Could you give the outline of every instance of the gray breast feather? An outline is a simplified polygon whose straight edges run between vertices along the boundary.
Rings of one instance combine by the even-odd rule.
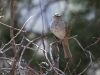
[[[60,20],[54,20],[51,24],[51,28],[50,28],[54,35],[59,38],[61,39],[65,39],[64,38],[66,34],[65,29],[66,25],[64,21]]]

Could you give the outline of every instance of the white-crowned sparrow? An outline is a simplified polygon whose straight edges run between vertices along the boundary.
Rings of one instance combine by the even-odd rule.
[[[65,22],[62,18],[61,15],[60,15],[56,13],[56,14],[53,15],[53,21],[51,22],[50,29],[52,32],[58,39],[63,40],[62,42],[64,53],[64,57],[67,58],[69,57],[70,59],[72,56],[72,55],[70,51],[68,43],[68,39],[70,34],[68,28],[67,29],[67,24]]]

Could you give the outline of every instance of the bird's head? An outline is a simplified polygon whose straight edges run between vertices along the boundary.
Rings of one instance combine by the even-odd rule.
[[[55,19],[56,19],[61,17],[62,16],[57,13],[55,13],[52,17]]]

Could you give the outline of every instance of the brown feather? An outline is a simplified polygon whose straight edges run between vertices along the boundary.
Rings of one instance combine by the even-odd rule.
[[[72,55],[69,48],[68,42],[68,38],[65,38],[62,42],[64,53],[64,57],[67,58],[71,58],[72,56]]]

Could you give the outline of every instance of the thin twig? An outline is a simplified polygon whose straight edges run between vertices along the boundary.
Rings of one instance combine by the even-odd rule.
[[[3,7],[0,9],[2,10],[6,7],[8,0],[6,0]]]
[[[43,25],[42,30],[42,34],[43,38],[42,36],[42,42],[44,50],[45,50],[45,46],[44,39],[45,32],[44,31],[44,26],[43,15],[42,10],[41,1],[39,0],[39,5],[41,10],[42,22],[42,27]]]
[[[24,48],[22,51],[21,55],[20,56],[19,60],[21,60],[24,53],[27,47],[31,44],[37,40],[41,38],[42,37],[39,37],[35,39],[34,39],[31,41],[25,37],[25,39],[29,42]],[[38,46],[38,48],[39,48],[39,47]]]
[[[13,68],[0,68],[0,70],[11,70]]]
[[[96,64],[99,60],[100,62],[100,57],[98,60],[91,65],[93,68],[94,64]]]
[[[75,70],[76,72],[76,70],[79,66],[81,62],[81,58],[80,60],[76,67],[72,72],[72,74],[75,73],[76,74]]]
[[[72,26],[73,23],[75,19],[79,12],[79,10],[78,10],[71,23],[71,26],[69,32],[71,32]]]
[[[37,49],[34,53],[34,54],[31,58],[28,63],[29,66],[30,64],[34,58],[34,57],[38,51],[39,49],[38,47]],[[39,46],[40,48],[41,43]]]
[[[44,75],[47,75],[49,72],[50,71],[53,69],[47,64],[49,63],[43,62],[42,62],[39,64],[40,68],[40,73]],[[46,69],[45,74],[43,74],[42,68]]]
[[[0,51],[1,53],[3,49],[12,42],[12,40],[16,38],[21,32],[23,28],[24,28],[26,24],[34,15],[30,17],[29,18],[24,24],[20,30],[16,35],[17,36],[15,36],[6,44],[0,49]]]
[[[85,48],[86,49],[96,44],[100,41],[100,39],[99,37],[96,41]]]
[[[65,75],[65,73],[61,70],[59,68],[53,67],[62,74],[59,75]]]
[[[80,75],[82,74],[91,66],[92,62],[92,56],[94,58],[91,52],[83,48],[79,41],[74,37],[70,37],[70,39],[74,39],[78,44],[81,48],[81,49],[89,54],[89,57],[90,61],[86,68],[84,70],[77,75]]]
[[[49,51],[51,61],[53,65],[54,67],[55,65],[55,64],[52,53],[52,47],[53,43],[51,43],[50,46],[50,53]]]
[[[5,24],[1,22],[0,21],[0,25],[1,25],[8,28],[13,29],[15,31],[20,31],[20,29],[14,28],[11,26]],[[23,30],[21,32],[25,34],[27,32]]]
[[[47,55],[47,51],[45,49],[44,52],[46,59],[51,67],[52,67],[56,74],[57,73],[59,75],[60,75],[58,72],[51,63]]]
[[[4,57],[0,57],[1,60],[6,60],[15,61],[15,60],[8,58]]]
[[[35,44],[31,41],[27,39],[27,40],[31,42],[28,43],[31,43],[41,50],[43,50],[45,55],[46,59],[51,67],[52,67],[56,74],[57,73],[59,75],[59,74],[55,69],[51,63],[47,55],[47,51],[41,48],[37,45]],[[22,55],[23,55],[23,54],[22,53]]]
[[[14,27],[14,0],[11,0],[10,11],[10,26],[13,27]],[[16,53],[16,46],[13,44],[15,44],[15,40],[13,38],[12,43],[12,45],[14,53]],[[10,34],[11,40],[14,36],[14,34],[13,29],[10,29]],[[12,75],[13,75],[13,74],[12,73]]]
[[[14,0],[11,0],[10,9],[10,26],[14,27]],[[15,55],[16,51],[15,40],[14,39],[10,42],[12,42],[12,45],[14,53]],[[14,36],[14,34],[13,29],[10,29],[10,34],[11,40]],[[11,75],[14,75],[15,70],[15,66],[14,64],[12,70]]]

